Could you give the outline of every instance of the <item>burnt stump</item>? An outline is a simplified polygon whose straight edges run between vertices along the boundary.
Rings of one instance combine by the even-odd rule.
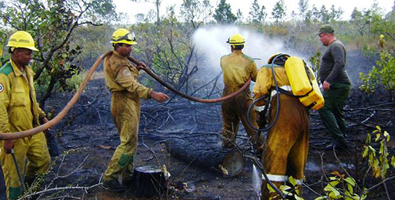
[[[131,186],[130,191],[134,197],[143,198],[148,198],[156,196],[160,196],[166,192],[167,190],[167,181],[164,174],[160,168],[161,167],[153,166],[143,166],[135,168],[134,173],[132,178],[132,182]]]

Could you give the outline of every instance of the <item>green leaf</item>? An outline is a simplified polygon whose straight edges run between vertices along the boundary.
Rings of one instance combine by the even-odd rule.
[[[354,193],[353,188],[353,186],[349,184],[347,184],[347,189],[349,190],[345,192],[347,193],[348,191],[348,193],[353,194]]]
[[[377,135],[376,133],[376,137],[375,142],[376,142],[380,139],[381,135],[379,132]]]
[[[384,152],[384,141],[381,141],[380,143],[380,147],[379,154],[381,154],[381,156]]]
[[[297,200],[304,200],[304,198],[297,196],[299,195],[294,195],[294,198]]]
[[[376,151],[373,147],[369,145],[369,149],[373,152],[375,153]],[[375,155],[375,154],[374,153],[374,155]]]
[[[270,184],[267,184],[267,187],[270,193],[276,192],[271,186]]]
[[[370,149],[366,146],[365,145],[364,150],[362,154],[362,157],[365,158],[368,154],[368,150]]]
[[[369,132],[367,135],[366,143],[365,141],[366,144],[370,144],[371,142],[371,135]]]
[[[289,178],[289,182],[294,186],[296,186],[297,182],[292,176],[290,177]]]
[[[388,132],[386,131],[384,131],[384,138],[385,136],[387,143],[390,139],[390,136]]]
[[[391,159],[391,164],[394,169],[395,167],[395,157],[393,155]]]
[[[280,190],[284,192],[284,194],[287,190],[291,189],[291,187],[286,185],[281,185],[280,188]]]
[[[345,180],[347,183],[353,186],[355,186],[355,180],[351,177],[347,177]]]

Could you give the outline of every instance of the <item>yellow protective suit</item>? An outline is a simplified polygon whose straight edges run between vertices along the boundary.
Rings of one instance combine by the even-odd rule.
[[[222,102],[222,108],[223,128],[222,132],[223,140],[223,147],[231,147],[235,142],[238,130],[239,130],[239,122],[241,121],[248,135],[254,144],[255,148],[259,148],[263,142],[263,141],[256,139],[257,133],[248,123],[247,118],[247,113],[248,109],[252,103],[252,100],[249,88],[235,97]],[[240,89],[250,77],[254,81],[256,80],[257,68],[253,59],[245,55],[239,50],[235,50],[230,54],[222,57],[220,62],[223,72],[224,86],[223,96],[228,95]],[[254,127],[258,127],[256,120],[257,118],[257,113],[253,110],[250,114],[250,120]]]
[[[150,98],[151,88],[146,88],[137,81],[138,71],[127,59],[115,51],[113,51],[113,54],[105,59],[104,66],[106,85],[112,94],[111,103],[111,112],[120,137],[121,142],[115,151],[103,178],[107,181],[114,180],[121,174],[123,181],[130,180],[133,172],[133,162],[137,144],[140,115],[140,98],[146,99]]]
[[[16,132],[28,130],[40,125],[40,119],[45,117],[45,113],[40,109],[37,103],[33,79],[34,73],[30,67],[25,67],[25,74],[21,72],[11,59],[10,62],[6,63],[0,70],[0,132],[4,133],[11,132]],[[41,132],[33,136],[20,139],[14,140],[14,147],[15,155],[18,165],[20,171],[26,180],[34,180],[35,176],[42,174],[47,170],[50,164],[50,156],[48,150],[44,133]],[[4,141],[1,141],[0,158],[6,186],[7,188],[7,197],[10,199],[17,199],[21,194],[22,190],[22,186],[18,176],[12,156],[4,151]],[[25,158],[28,159],[27,167],[25,171]],[[26,171],[25,175],[22,173]]]
[[[300,103],[297,97],[290,96],[280,93],[280,109],[278,119],[267,135],[267,147],[262,154],[263,166],[269,179],[273,183],[279,188],[287,182],[291,175],[300,184],[304,176],[305,165],[307,160],[309,136],[309,125],[310,125],[308,109]],[[255,100],[267,94],[272,94],[272,106],[270,111],[271,119],[274,119],[277,106],[275,87],[274,81],[271,70],[271,65],[267,65],[262,67],[258,72],[256,84],[253,91]],[[289,81],[284,67],[275,65],[274,70],[279,87],[290,91]],[[268,199],[277,195],[276,193],[269,193],[266,180],[263,177],[262,190],[262,199]],[[264,104],[264,102],[257,102],[257,104]]]

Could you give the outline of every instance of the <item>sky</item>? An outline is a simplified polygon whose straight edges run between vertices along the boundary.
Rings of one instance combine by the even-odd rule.
[[[382,8],[385,12],[389,12],[392,8],[394,4],[394,0],[356,0],[358,1],[350,0],[333,0],[329,1],[321,0],[308,0],[310,10],[314,4],[319,9],[323,4],[328,10],[333,4],[336,8],[340,8],[345,12],[342,16],[343,19],[349,19],[354,8],[357,7],[360,11],[364,9],[370,8],[376,1],[381,9]],[[139,13],[147,14],[151,9],[155,9],[155,3],[145,3],[145,0],[138,0],[143,3],[132,2],[131,0],[113,0],[117,8],[115,9],[119,12],[123,12],[127,14],[129,18],[128,22],[135,23],[135,15]],[[252,4],[254,0],[226,0],[231,6],[233,14],[237,14],[236,13],[239,8],[243,13],[243,17],[246,18],[250,10]],[[172,5],[176,6],[175,10],[178,12],[182,3],[182,0],[162,0],[161,8],[160,12],[163,16],[166,12],[166,8]],[[298,5],[299,0],[284,0],[287,10],[287,14],[289,18],[291,11],[298,11]],[[265,6],[269,17],[271,17],[271,12],[277,0],[258,0],[258,3]],[[221,0],[210,0],[211,4],[215,9],[220,1]],[[147,0],[150,2],[154,2],[156,0]]]

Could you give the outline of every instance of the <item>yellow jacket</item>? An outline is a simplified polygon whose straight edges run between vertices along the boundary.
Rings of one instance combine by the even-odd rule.
[[[257,68],[256,64],[252,58],[239,51],[235,50],[230,54],[222,57],[220,63],[223,73],[225,88],[226,93],[232,92],[236,91],[244,85],[246,81],[250,78],[254,81],[256,80],[257,72]]]
[[[271,64],[267,65],[263,65],[261,69],[259,69],[256,81],[256,83],[253,90],[254,96],[254,100],[256,100],[265,95],[270,94],[273,89],[275,89],[275,85],[274,80],[272,73]],[[291,85],[288,78],[284,67],[277,65],[273,65],[274,69],[274,73],[279,87],[287,85],[287,86]],[[256,103],[257,106],[261,106],[265,104],[267,102],[261,101]]]
[[[120,54],[113,50],[113,54],[106,58],[104,63],[104,67],[106,84],[108,88],[111,92],[128,92],[128,97],[132,99],[141,98],[145,99],[149,99],[152,89],[146,87],[142,85],[138,82],[137,77],[139,74],[138,70],[128,61],[126,57],[121,56]]]
[[[40,108],[37,102],[33,79],[34,73],[32,69],[27,66],[25,67],[26,77],[18,68],[12,60],[11,60],[4,65],[4,66],[0,68],[0,132],[5,133],[12,132],[16,132],[28,130],[40,125],[40,119],[46,116],[45,114]]]

